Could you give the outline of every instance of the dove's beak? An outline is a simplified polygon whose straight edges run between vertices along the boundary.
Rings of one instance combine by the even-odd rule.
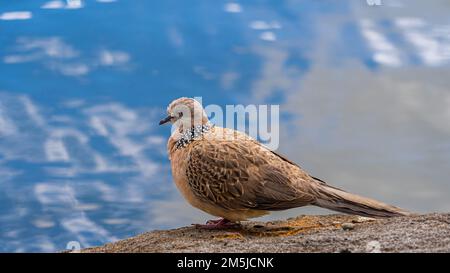
[[[160,119],[159,125],[162,125],[171,121],[172,117],[173,116],[168,115],[168,116],[161,120]]]

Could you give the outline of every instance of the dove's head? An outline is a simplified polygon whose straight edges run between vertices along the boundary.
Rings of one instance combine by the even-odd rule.
[[[159,122],[159,125],[165,124],[170,122],[171,123],[178,127],[179,131],[186,130],[198,125],[202,125],[208,123],[208,118],[201,104],[197,100],[190,98],[183,97],[175,100],[171,102],[167,108],[167,116]]]

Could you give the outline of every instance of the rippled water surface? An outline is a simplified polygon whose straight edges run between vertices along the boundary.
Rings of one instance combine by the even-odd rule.
[[[203,96],[203,104],[279,104],[281,113],[279,150],[314,175],[334,185],[418,212],[450,211],[450,21],[450,3],[446,1],[382,0],[379,6],[371,6],[365,0],[305,1],[298,0],[274,1],[169,1],[122,0],[24,1],[0,1],[0,251],[56,251],[65,249],[68,242],[77,241],[84,247],[113,241],[153,229],[169,228],[204,221],[209,216],[188,206],[178,193],[172,183],[165,146],[170,129],[157,126],[170,100],[182,96]],[[328,211],[308,208],[300,208],[268,217],[279,218],[305,213],[324,213]]]

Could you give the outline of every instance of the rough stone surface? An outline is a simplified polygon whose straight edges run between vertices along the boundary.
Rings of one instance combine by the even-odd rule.
[[[355,226],[355,224],[351,223],[343,223],[341,226],[343,230],[353,230]]]
[[[216,231],[200,230],[191,227],[184,227],[172,230],[152,231],[127,239],[97,247],[84,249],[81,252],[450,252],[450,214],[429,214],[423,215],[379,220],[343,215],[301,216],[284,221],[266,222],[245,222],[241,229]],[[354,228],[350,230],[343,230],[342,223],[354,223]]]

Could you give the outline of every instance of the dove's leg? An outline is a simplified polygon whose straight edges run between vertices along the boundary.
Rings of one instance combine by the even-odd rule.
[[[221,229],[239,228],[242,226],[238,223],[232,222],[224,218],[220,218],[222,219],[214,220],[210,220],[205,223],[207,224],[195,224],[195,227],[201,229],[210,229],[208,230]]]
[[[205,223],[208,224],[216,224],[220,222],[226,220],[223,218],[219,218],[221,219],[213,220],[209,220]]]

